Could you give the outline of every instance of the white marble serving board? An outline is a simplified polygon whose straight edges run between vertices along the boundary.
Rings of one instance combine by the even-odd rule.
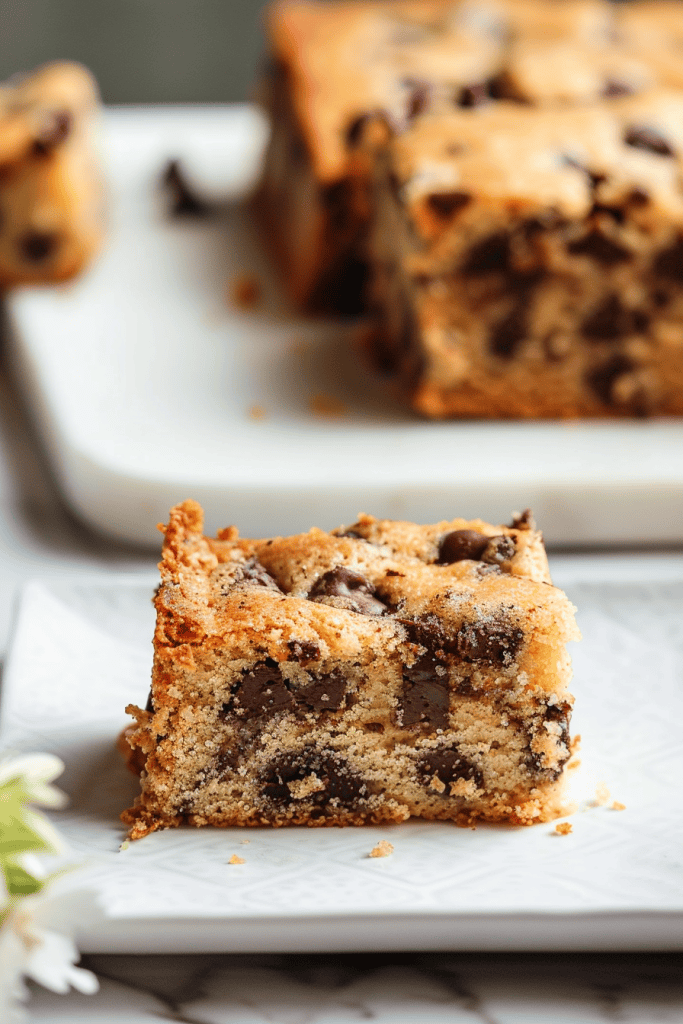
[[[574,646],[576,707],[573,728],[583,736],[583,764],[572,784],[582,808],[571,817],[572,834],[556,835],[552,824],[521,828],[481,826],[473,830],[414,820],[398,826],[338,829],[183,829],[156,833],[120,851],[124,833],[117,814],[132,802],[138,783],[125,769],[114,747],[128,701],[144,705],[148,693],[153,618],[150,600],[154,579],[137,578],[30,584],[23,593],[2,692],[2,749],[55,751],[67,765],[62,784],[72,803],[54,818],[70,842],[72,860],[81,865],[71,884],[94,886],[104,909],[104,919],[80,937],[82,950],[104,952],[268,951],[378,949],[683,949],[683,741],[683,574],[679,565],[646,583],[616,565],[597,564],[588,583],[575,571],[555,572],[578,607],[584,641]],[[372,860],[367,856],[379,839],[389,839],[396,849],[390,857]],[[601,782],[612,790],[608,806],[589,806]],[[625,810],[611,809],[612,799],[624,804]],[[233,853],[246,863],[229,865]]]
[[[680,420],[572,423],[428,422],[414,416],[394,400],[388,382],[368,369],[356,353],[349,324],[302,320],[289,311],[268,268],[249,217],[239,200],[256,175],[267,129],[253,107],[129,108],[108,111],[105,123],[105,157],[111,189],[111,233],[103,253],[83,279],[59,289],[20,289],[8,298],[13,366],[65,496],[81,518],[110,536],[156,546],[155,524],[165,519],[171,504],[190,496],[203,502],[210,530],[235,522],[246,535],[264,536],[352,522],[359,511],[425,522],[461,515],[507,523],[511,511],[532,505],[550,544],[676,543],[683,540],[683,424]],[[216,219],[172,221],[166,215],[158,187],[160,171],[171,156],[180,156],[193,179],[208,195],[228,200]],[[236,273],[256,273],[264,290],[262,306],[252,312],[235,308],[230,295]],[[343,410],[337,419],[314,413],[310,403],[322,394]],[[263,411],[263,419],[249,415],[254,406]]]

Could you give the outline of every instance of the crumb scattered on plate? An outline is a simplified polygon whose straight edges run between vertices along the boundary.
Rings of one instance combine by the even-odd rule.
[[[122,852],[128,849],[130,845],[130,840],[126,839],[121,843],[119,848],[120,852]]]
[[[388,840],[381,840],[371,851],[369,855],[370,858],[381,858],[389,856],[394,852],[394,846]]]
[[[626,805],[616,800],[612,802],[611,808],[616,811],[621,811],[626,809]]]
[[[249,274],[239,274],[232,280],[230,288],[230,297],[232,302],[241,309],[251,309],[258,305],[261,297],[261,286],[257,277]]]
[[[247,845],[251,842],[250,841],[249,839],[245,839],[241,841],[240,845]]]
[[[234,854],[227,863],[231,865],[235,865],[244,864],[245,862],[244,858],[239,857],[238,855]]]
[[[334,418],[344,416],[347,411],[346,406],[338,399],[324,393],[319,393],[311,397],[309,404],[310,409],[313,414],[318,416]]]
[[[566,835],[572,833],[573,829],[573,825],[567,822],[563,822],[555,825],[555,833],[559,835]]]
[[[595,795],[594,806],[604,806],[610,801],[610,792],[605,782],[602,782],[597,785]]]
[[[250,419],[257,420],[263,420],[267,418],[267,413],[266,409],[262,406],[255,404],[250,407],[248,411],[248,415]]]

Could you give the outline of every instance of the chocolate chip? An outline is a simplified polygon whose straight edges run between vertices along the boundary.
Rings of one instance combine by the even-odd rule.
[[[153,699],[152,690],[150,689],[145,707],[145,711],[153,714],[155,711]]]
[[[582,334],[589,340],[598,342],[609,341],[643,330],[645,314],[626,308],[617,294],[613,293],[605,298],[586,318],[581,325]]]
[[[458,191],[443,193],[434,193],[427,196],[426,203],[432,213],[441,220],[449,220],[458,212],[470,203],[472,197],[469,193]]]
[[[70,135],[73,125],[72,114],[67,110],[58,110],[47,113],[45,119],[34,140],[33,150],[36,155],[44,155],[63,142]]]
[[[524,639],[524,631],[505,622],[488,621],[463,624],[457,635],[458,652],[464,660],[474,662],[484,662],[507,666],[512,663]]]
[[[625,210],[621,207],[597,202],[593,204],[590,213],[590,217],[600,216],[601,215],[610,217],[616,223],[620,225],[624,223],[626,217]],[[606,237],[601,235],[602,238]]]
[[[169,161],[162,175],[162,183],[169,195],[171,200],[170,215],[176,217],[203,217],[208,215],[212,212],[209,204],[201,198],[189,184],[179,161],[174,159]]]
[[[632,125],[627,128],[624,135],[624,142],[629,145],[661,156],[673,157],[677,154],[665,137],[658,131],[646,125]]]
[[[501,564],[510,560],[514,557],[516,550],[514,539],[506,535],[500,535],[490,539],[482,555],[482,560],[491,564]]]
[[[570,154],[561,154],[563,163],[567,166],[579,171],[587,177],[592,189],[596,187],[607,180],[607,176],[601,172],[594,172]]]
[[[378,722],[368,722],[363,725],[364,730],[369,732],[381,734],[384,733],[385,728],[383,724]]]
[[[228,746],[221,749],[215,758],[213,768],[214,777],[220,779],[229,774],[237,768],[239,759],[233,746]]]
[[[333,752],[323,753],[310,747],[296,754],[289,754],[272,763],[262,778],[263,782],[262,795],[276,804],[287,804],[295,802],[296,798],[288,784],[302,782],[312,776],[318,779],[323,788],[306,794],[302,802],[324,805],[333,802],[338,805],[351,806],[363,801],[367,795],[367,787],[360,776],[350,770],[345,759]]]
[[[238,709],[242,709],[248,717],[261,714],[268,711],[277,711],[289,706],[293,703],[292,695],[285,685],[278,664],[267,659],[269,661],[255,665],[253,669],[246,671],[235,688],[233,700]]]
[[[499,232],[485,238],[473,246],[468,253],[462,269],[462,273],[471,276],[475,276],[491,272],[505,272],[509,267],[511,252],[509,235],[503,232]]]
[[[438,676],[435,671],[438,663],[429,651],[416,661],[412,667],[403,667],[403,687],[400,720],[404,727],[422,723],[429,725],[431,731],[448,728],[449,691],[447,678]]]
[[[488,83],[480,82],[464,86],[459,92],[456,99],[456,105],[465,108],[472,108],[488,102],[490,99]]]
[[[591,230],[582,238],[569,243],[567,247],[568,251],[573,254],[586,255],[607,267],[631,258],[632,254],[629,250],[604,235],[599,231]]]
[[[525,338],[527,334],[527,324],[528,312],[527,303],[525,300],[514,308],[496,324],[491,329],[488,342],[490,352],[498,357],[507,359],[513,357],[520,344]]]
[[[442,537],[439,546],[437,564],[451,564],[463,560],[479,560],[488,543],[489,538],[480,532],[468,529],[450,531]]]
[[[522,530],[536,530],[536,523],[532,512],[529,507],[519,514],[514,514],[511,524],[511,528]]]
[[[613,391],[615,383],[621,376],[634,370],[635,364],[624,355],[616,354],[606,362],[591,370],[587,375],[586,379],[588,384],[601,400],[606,404],[614,404],[614,395]]]
[[[320,657],[320,649],[317,643],[310,641],[306,641],[294,639],[287,642],[287,646],[291,656],[290,660],[304,663],[316,660]]]
[[[603,98],[612,98],[629,95],[633,95],[635,91],[631,85],[621,80],[614,78],[608,78],[605,82],[602,91]]]
[[[332,672],[313,676],[310,685],[296,690],[296,702],[305,704],[314,711],[336,710],[341,706],[346,690],[346,678],[340,670],[333,670]]]
[[[470,761],[462,755],[456,746],[446,748],[432,751],[419,759],[417,763],[417,770],[424,784],[428,787],[435,775],[447,787],[461,779],[474,782],[477,788],[483,788],[483,777],[479,769]],[[443,796],[450,796],[449,792],[444,789]]]
[[[343,607],[360,614],[371,615],[383,615],[387,610],[387,606],[375,596],[375,589],[372,583],[361,574],[343,566],[339,566],[330,570],[320,577],[313,586],[308,596],[310,600],[325,603],[328,598],[341,599]]]
[[[241,579],[247,582],[273,590],[282,591],[277,583],[260,562],[255,558],[251,558],[244,563],[240,568],[241,574]]]
[[[405,574],[399,572],[395,570],[388,569],[385,574],[386,577],[392,577],[405,578]]]
[[[351,527],[344,530],[336,530],[332,531],[332,535],[337,537],[361,540],[367,542],[367,540],[355,527]]]
[[[651,198],[649,194],[644,188],[636,187],[630,191],[627,197],[627,203],[639,207],[645,206],[649,203]]]
[[[53,254],[58,244],[58,236],[53,233],[34,231],[30,231],[20,238],[17,244],[22,257],[26,262],[37,263],[44,262]]]
[[[405,619],[401,618],[396,620],[404,627],[409,642],[423,647],[436,656],[440,658],[447,652],[453,652],[457,650],[455,638],[448,637],[444,630],[443,623],[434,615],[426,615],[415,619]]]
[[[653,263],[653,270],[656,275],[671,281],[679,282],[683,282],[683,239],[679,239],[674,244],[660,252]]]
[[[405,111],[405,118],[408,123],[424,112],[428,104],[432,89],[432,85],[428,81],[408,78],[402,80],[402,85],[410,90]]]

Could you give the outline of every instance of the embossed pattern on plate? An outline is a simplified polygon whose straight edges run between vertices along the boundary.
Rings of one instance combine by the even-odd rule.
[[[552,824],[523,829],[488,827],[461,830],[448,824],[413,821],[394,827],[351,829],[178,830],[155,834],[119,852],[124,835],[117,814],[133,800],[138,782],[126,772],[114,747],[128,701],[144,704],[149,686],[152,578],[100,579],[91,583],[29,584],[23,594],[2,693],[2,749],[55,751],[67,764],[62,784],[71,798],[70,807],[55,816],[82,871],[74,877],[97,888],[107,919],[81,944],[88,951],[392,948],[586,948],[683,948],[683,745],[679,734],[683,709],[683,576],[658,582],[575,581],[566,589],[578,607],[584,641],[574,647],[576,709],[573,727],[582,734],[584,763],[573,784],[585,807],[571,818],[573,834],[558,837]],[[586,806],[602,781],[626,810]],[[391,858],[371,860],[368,853],[380,838],[389,838],[396,848]],[[244,865],[227,865],[234,852],[245,859]]]

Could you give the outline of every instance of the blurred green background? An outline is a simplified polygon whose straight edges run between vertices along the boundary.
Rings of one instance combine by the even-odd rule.
[[[0,0],[0,80],[55,58],[82,60],[96,75],[106,103],[155,102],[218,102],[248,98],[258,69],[262,51],[260,23],[264,0]]]

